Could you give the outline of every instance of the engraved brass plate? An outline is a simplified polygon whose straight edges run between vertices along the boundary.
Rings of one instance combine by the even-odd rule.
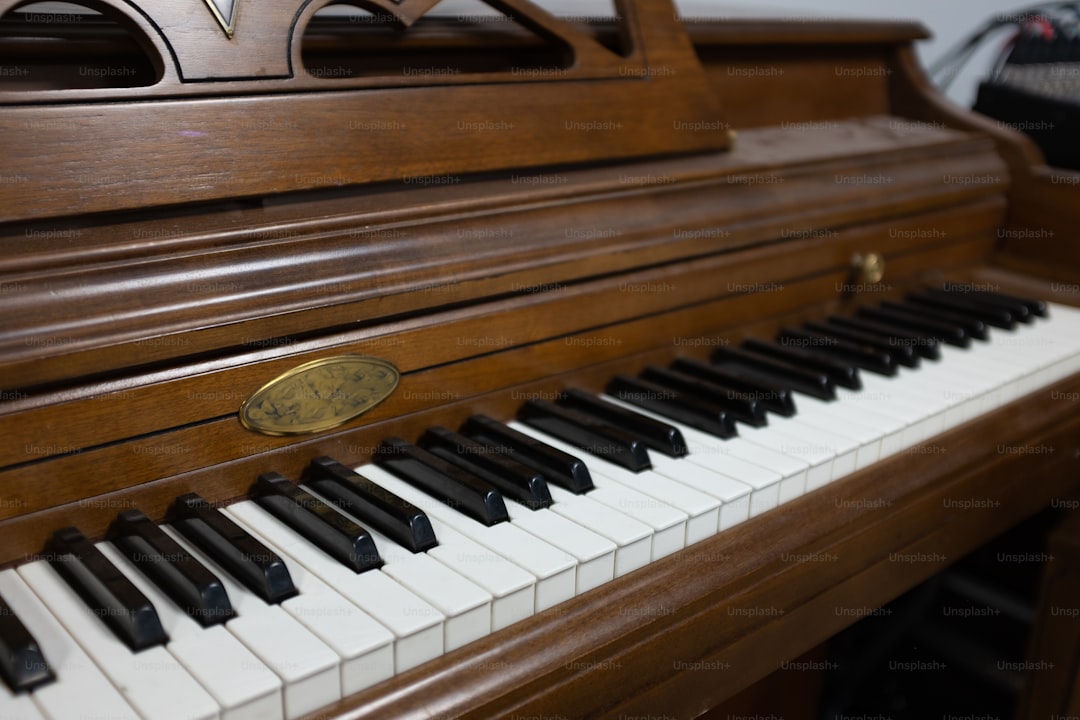
[[[241,423],[249,430],[275,436],[321,432],[341,425],[371,409],[389,396],[398,385],[400,374],[392,364],[379,358],[355,355],[319,359],[296,367],[261,387],[242,404],[239,413]]]

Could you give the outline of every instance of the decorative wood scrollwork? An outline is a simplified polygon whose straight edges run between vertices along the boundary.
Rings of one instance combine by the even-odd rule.
[[[369,48],[345,32],[324,49],[331,59],[340,56],[344,73],[319,72],[305,66],[304,37],[316,14],[336,0],[266,0],[240,11],[240,0],[85,0],[86,7],[117,18],[130,37],[103,36],[101,44],[130,54],[139,47],[159,78],[134,87],[50,87],[47,78],[28,84],[0,82],[0,129],[12,148],[6,169],[21,181],[0,186],[0,221],[272,194],[496,170],[725,148],[728,139],[714,98],[670,0],[615,0],[617,27],[600,28],[554,16],[529,0],[485,0],[522,38],[566,50],[566,60],[548,71],[518,72],[487,68],[476,58],[498,56],[484,45],[492,32],[426,17],[435,0],[356,0],[351,4],[393,20],[400,30],[383,41],[386,49],[424,57],[446,49],[465,59],[464,70],[440,74],[394,71],[385,62],[366,68],[361,50],[377,57],[384,47]],[[49,26],[36,33],[28,22],[18,29],[45,44],[64,29]],[[0,0],[0,17],[13,18],[25,0]],[[0,57],[17,51],[18,43],[5,43],[0,22]],[[618,51],[598,38],[619,34]]]

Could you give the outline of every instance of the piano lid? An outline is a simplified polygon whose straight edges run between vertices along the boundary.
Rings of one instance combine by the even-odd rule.
[[[480,13],[429,16],[432,0],[368,0],[332,14],[328,0],[244,0],[95,2],[98,13],[57,12],[46,2],[17,8],[20,0],[0,0],[0,53],[14,69],[0,77],[0,125],[6,148],[5,176],[16,179],[0,184],[0,222],[249,197],[385,181],[715,150],[727,147],[728,133],[671,0],[643,3],[619,0],[611,23],[559,17],[528,0],[486,0]]]

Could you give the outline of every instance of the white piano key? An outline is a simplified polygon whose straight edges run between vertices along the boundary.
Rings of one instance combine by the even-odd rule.
[[[383,570],[390,576],[440,610],[446,617],[444,628],[445,650],[448,652],[491,633],[491,595],[474,583],[462,577],[432,558],[420,553],[411,558],[388,561]],[[372,531],[380,548],[385,544],[393,544],[389,539],[380,537]]]
[[[486,590],[493,596],[491,619],[492,631],[502,629],[535,613],[536,578],[497,553],[470,539],[436,518],[429,517],[439,542],[437,546],[427,551],[429,555]]]
[[[619,577],[649,564],[652,553],[652,529],[643,523],[638,522],[604,504],[587,497],[574,494],[560,487],[551,487],[551,493],[554,504],[544,512],[552,512],[615,543],[616,547],[614,570],[614,577]]]
[[[719,525],[721,505],[718,497],[698,490],[651,470],[635,473],[534,428],[517,423],[509,423],[511,427],[562,451],[580,458],[586,463],[599,489],[604,487],[607,480],[614,481],[643,495],[665,503],[687,516],[685,543],[692,544],[715,534]],[[652,452],[649,457],[655,462],[660,453]],[[629,514],[634,508],[630,507],[625,510]]]
[[[601,503],[617,511],[624,513],[649,526],[652,530],[652,544],[651,557],[653,561],[682,549],[687,543],[687,525],[689,519],[687,515],[669,504],[620,484],[604,476],[593,474],[594,489],[587,494],[589,500]]]
[[[581,593],[610,581],[614,576],[617,545],[611,540],[597,532],[584,528],[565,517],[545,509],[534,511],[507,500],[506,505],[512,524],[571,554],[577,561],[576,593]],[[375,465],[366,465],[356,469],[359,473],[388,489],[382,481],[393,475]]]
[[[17,572],[116,687],[121,690],[125,699],[140,715],[157,720],[207,720],[219,717],[219,705],[164,647],[156,646],[134,653],[110,631],[54,569],[45,561],[39,560],[17,568]]]
[[[290,568],[295,564],[326,584],[344,598],[363,610],[393,634],[393,660],[395,672],[402,672],[444,653],[444,615],[429,603],[380,571],[370,571],[358,574],[340,564],[312,545],[296,532],[251,501],[243,501],[225,509],[230,516],[290,562]]]
[[[552,488],[554,500],[556,489],[566,502],[580,502],[585,499],[601,502],[607,497],[615,501],[614,509],[652,527],[649,514],[639,517],[638,508],[664,511],[664,505],[685,517],[684,544],[689,544],[715,534],[718,523],[719,503],[717,498],[693,489],[649,470],[636,473],[609,462],[535,428],[512,421],[508,426],[546,444],[583,460],[589,469],[597,489],[582,496],[571,495],[560,488]],[[562,512],[557,504],[553,509]],[[666,525],[672,517],[669,513]]]
[[[750,444],[802,460],[808,465],[804,493],[822,486],[833,480],[833,464],[837,455],[831,444],[823,443],[819,435],[802,433],[800,428],[789,428],[779,431],[769,427],[754,428],[743,426],[739,428],[740,438]]]
[[[471,540],[509,560],[536,578],[535,612],[540,612],[575,596],[577,561],[575,557],[510,523],[501,523],[488,527],[456,511],[377,466],[370,465],[361,468],[366,477],[423,510],[429,517],[455,530]]]
[[[719,499],[721,503],[719,510],[717,530],[721,532],[751,517],[752,498],[754,490],[752,485],[737,480],[727,475],[718,473],[685,460],[654,454],[653,459],[653,469],[656,474],[673,480]]]
[[[492,596],[491,615],[491,630],[501,629],[532,615],[535,611],[535,577],[500,555],[458,532],[437,518],[428,516],[439,544],[424,553],[458,574],[476,584]]]
[[[884,418],[878,414],[856,406],[842,406],[842,396],[835,401],[828,402],[807,396],[800,396],[797,417],[770,419],[779,428],[782,422],[794,422],[841,435],[857,442],[858,446],[853,471],[867,467],[880,459],[883,442],[886,436],[893,433],[900,439],[905,424],[893,418]]]
[[[577,561],[576,593],[581,594],[612,580],[615,572],[616,543],[575,523],[571,520],[548,509],[531,510],[509,500],[506,505],[512,523],[517,526],[574,556]],[[554,497],[556,488],[552,488]]]
[[[593,471],[593,465],[588,463],[595,488],[583,496],[574,495],[560,488],[554,489],[564,503],[582,503],[587,509],[593,503],[600,503],[649,527],[652,531],[652,548],[651,553],[653,561],[682,549],[687,544],[688,528],[692,519],[696,525],[709,526],[712,518],[692,518],[673,504],[660,499],[653,494],[643,493],[633,487],[635,483],[624,484],[607,475]],[[699,532],[696,527],[689,531],[693,534]],[[561,447],[574,450],[564,443]],[[570,513],[563,513],[569,517]]]
[[[203,628],[151,582],[120,552],[111,543],[103,542],[96,546],[154,605],[169,639],[166,648],[216,700],[221,708],[221,720],[255,720],[283,717],[282,683],[278,677],[221,625]]]
[[[644,410],[611,396],[600,395],[604,399],[653,418],[666,422],[679,429],[690,451],[684,460],[750,485],[765,495],[757,501],[758,507],[772,508],[804,493],[809,465],[801,459],[785,455],[737,437],[722,439],[653,412]],[[747,465],[760,469],[764,472],[740,472],[748,469]]]
[[[662,460],[658,466],[661,472],[666,472],[663,467],[669,463],[680,472],[684,471],[696,478],[698,469],[716,478],[715,482],[723,489],[731,482],[749,486],[751,490],[749,502],[748,517],[753,517],[778,506],[780,502],[780,488],[783,477],[779,473],[730,455],[724,455],[722,459],[723,467],[722,471],[708,464],[709,455],[699,453],[698,457],[690,456],[680,458],[677,462]],[[726,519],[722,514],[720,527],[725,528]]]
[[[798,440],[800,450],[806,458],[816,457],[827,463],[826,456],[831,453],[833,457],[829,470],[829,476],[825,480],[823,470],[818,484],[813,483],[814,469],[813,465],[807,477],[807,491],[811,490],[833,480],[853,473],[857,466],[857,458],[862,444],[852,436],[846,435],[839,427],[835,429],[818,426],[799,418],[771,417],[769,426],[758,428],[748,428],[743,434],[749,441],[771,436],[787,436]],[[780,439],[773,447],[777,449],[789,446],[787,440]]]
[[[362,610],[314,578],[307,578],[297,585],[301,595],[283,602],[282,606],[314,635],[334,651],[340,659],[340,685],[343,697],[366,688],[393,674],[393,649],[391,633]],[[298,567],[298,574],[308,575]]]
[[[27,694],[15,695],[5,683],[0,683],[0,720],[46,720],[32,698]]]
[[[910,403],[900,407],[882,402],[880,393],[866,390],[868,378],[864,372],[863,389],[856,391],[837,387],[837,401],[826,410],[835,414],[846,414],[849,410],[858,412],[858,418],[881,434],[878,450],[878,461],[902,450],[906,446],[905,438],[909,428],[922,417],[922,413]],[[808,403],[802,402],[800,409]],[[814,399],[818,403],[822,402]]]
[[[120,720],[138,720],[139,716],[129,704],[31,589],[13,569],[0,571],[0,593],[38,642],[57,679],[33,691],[33,700],[49,720],[82,720],[86,715],[88,699],[92,699],[94,709],[103,716]]]
[[[510,500],[516,507],[508,510],[513,520],[515,511],[522,517],[530,518],[536,515],[553,513],[577,524],[581,529],[605,538],[615,544],[614,576],[618,577],[648,564],[652,553],[652,527],[585,495],[578,495],[551,484],[549,488],[554,503],[551,507],[536,511],[532,511]]]
[[[450,651],[490,634],[493,598],[491,594],[472,581],[460,575],[425,553],[415,553],[403,547],[370,526],[366,526],[376,544],[385,565],[378,571],[391,577],[439,610],[445,616],[444,629],[445,652]],[[314,489],[304,486],[314,496],[321,497]]]
[[[588,494],[577,495],[549,483],[553,505],[540,513],[552,512],[577,523],[582,529],[590,530],[616,544],[615,578],[648,565],[652,552],[652,528],[643,522],[604,504],[590,499]],[[548,444],[549,436],[520,423],[510,422],[508,426],[520,433],[534,437]],[[527,508],[521,508],[528,514]],[[508,505],[515,503],[508,500]]]
[[[226,629],[240,640],[265,665],[282,680],[285,718],[296,718],[332,703],[342,697],[339,655],[300,622],[281,605],[270,605],[243,586],[172,527],[162,526],[163,531],[171,536],[192,555],[215,573],[225,588],[237,616],[226,623]]]

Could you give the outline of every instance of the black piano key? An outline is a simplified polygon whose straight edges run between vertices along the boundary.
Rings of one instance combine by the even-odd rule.
[[[835,400],[835,385],[827,374],[797,366],[785,361],[777,360],[738,348],[718,347],[712,354],[713,363],[723,367],[744,367],[765,374],[776,383],[802,393],[825,400]]]
[[[986,294],[978,292],[955,290],[934,289],[927,291],[938,296],[964,301],[989,310],[1005,310],[1015,321],[1027,324],[1034,322],[1035,316],[1030,306],[1018,300],[1012,300],[992,294]]]
[[[648,365],[640,374],[643,379],[697,398],[700,402],[707,403],[730,414],[736,420],[754,427],[761,427],[767,425],[766,407],[754,394],[682,372]]]
[[[374,458],[375,463],[456,510],[488,526],[509,520],[503,497],[494,486],[455,465],[397,437],[392,437],[384,440]]]
[[[131,509],[120,514],[111,527],[112,543],[181,608],[204,627],[222,623],[235,616],[225,588],[218,577],[189,554],[172,538],[140,511]]]
[[[857,316],[877,322],[892,325],[909,330],[927,334],[947,344],[963,348],[970,347],[970,339],[963,327],[942,321],[929,319],[919,315],[881,307],[864,307],[857,309]]]
[[[256,484],[256,502],[309,541],[350,569],[357,573],[381,567],[383,563],[373,538],[368,530],[277,473],[260,474]]]
[[[962,327],[969,337],[979,340],[987,340],[989,335],[987,326],[981,319],[960,313],[953,310],[940,308],[930,309],[923,305],[909,301],[898,302],[894,301],[886,301],[881,303],[881,307],[915,315],[925,316],[932,320],[950,323]]]
[[[605,390],[610,395],[643,409],[671,419],[720,438],[729,438],[738,434],[734,418],[726,411],[718,408],[714,405],[703,402],[697,397],[644,380],[626,375],[618,375],[610,381]]]
[[[558,402],[561,404],[610,423],[626,432],[641,438],[649,447],[671,457],[681,457],[687,454],[688,448],[678,428],[671,425],[640,414],[606,401],[590,393],[577,389],[569,389]]]
[[[939,308],[977,318],[991,326],[1011,330],[1015,328],[1017,321],[1007,308],[982,304],[963,296],[938,290],[931,289],[918,292],[912,292],[907,295],[907,299],[911,302],[931,308]]]
[[[135,652],[166,643],[168,639],[154,606],[77,528],[69,527],[56,531],[47,548],[50,563],[91,609],[113,632],[126,645]]]
[[[755,354],[765,355],[796,366],[801,366],[826,374],[836,385],[857,391],[862,387],[857,368],[853,364],[821,356],[803,348],[778,344],[754,338],[744,340],[742,347]]]
[[[27,691],[52,681],[55,677],[38,643],[4,599],[0,595],[0,678],[14,693]]]
[[[797,411],[794,395],[790,389],[770,380],[765,376],[752,370],[740,367],[722,367],[690,358],[678,358],[672,364],[671,369],[676,371],[731,388],[742,397],[752,399],[768,411],[787,417],[793,417]]]
[[[815,354],[841,359],[867,371],[886,376],[895,376],[898,370],[898,364],[892,355],[882,350],[838,337],[816,332],[784,327],[778,334],[778,342],[782,345],[799,347]]]
[[[824,336],[850,342],[888,354],[896,364],[908,367],[918,367],[920,362],[920,356],[911,344],[898,344],[883,336],[848,327],[830,322],[808,322],[803,325],[805,330],[822,334]]]
[[[608,461],[636,472],[652,468],[646,445],[641,439],[608,423],[571,408],[563,407],[545,400],[528,400],[520,410],[519,416],[523,422]]]
[[[506,455],[541,472],[549,483],[553,483],[576,494],[583,494],[594,488],[591,476],[585,463],[578,458],[551,447],[527,435],[521,433],[487,416],[474,414],[465,424],[464,434],[494,448]]]
[[[1033,316],[1048,317],[1048,309],[1045,302],[1037,299],[1025,298],[993,291],[978,290],[970,292],[970,296],[984,302],[1001,306],[1018,306],[1025,307],[1028,311],[1027,319]]]
[[[332,500],[354,517],[370,524],[396,542],[415,553],[422,552],[436,546],[438,542],[428,517],[422,510],[331,458],[325,456],[314,459],[304,471],[303,482]]]
[[[877,336],[887,343],[897,347],[908,347],[916,354],[924,359],[936,360],[940,359],[940,352],[939,341],[932,335],[903,328],[897,325],[878,322],[864,318],[840,316],[830,316],[826,321],[831,325],[853,329],[865,333]]]
[[[496,452],[489,446],[440,426],[436,426],[428,429],[421,439],[422,445],[430,452],[487,481],[499,489],[505,497],[511,498],[534,510],[549,507],[553,502],[546,480],[542,474],[534,469]]]
[[[176,498],[171,509],[172,526],[243,585],[266,602],[273,604],[282,602],[298,594],[286,564],[280,557],[197,494],[189,493]]]

